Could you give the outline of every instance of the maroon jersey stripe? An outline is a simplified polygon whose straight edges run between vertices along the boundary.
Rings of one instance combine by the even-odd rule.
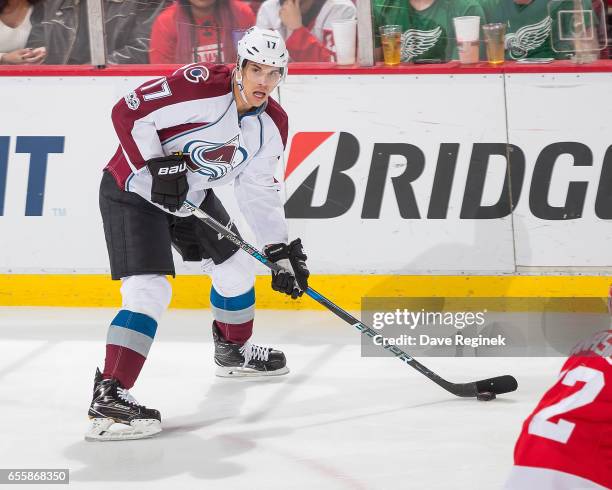
[[[191,123],[183,124],[169,128],[165,128],[157,131],[158,136],[161,142],[163,143],[171,138],[175,136],[193,129],[201,128],[205,126],[210,123],[204,122],[202,123]]]
[[[278,129],[281,136],[284,148],[286,148],[287,139],[288,135],[288,118],[286,113],[280,105],[273,99],[269,97],[267,106],[265,112],[271,117]]]
[[[132,171],[123,153],[121,146],[119,146],[117,150],[105,168],[113,177],[120,189],[124,190],[127,179],[132,173]]]

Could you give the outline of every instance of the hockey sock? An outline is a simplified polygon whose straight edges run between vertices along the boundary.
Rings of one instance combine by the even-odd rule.
[[[212,286],[210,295],[211,307],[214,319],[217,326],[220,330],[223,337],[228,341],[233,343],[242,344],[246,342],[252,334],[255,304],[255,295],[254,288],[239,296],[229,297],[223,296]]]
[[[134,384],[142,368],[154,339],[157,327],[157,322],[149,316],[127,310],[120,310],[111,323],[108,331],[106,347],[106,355],[103,378],[113,378],[118,379],[123,388],[130,389]]]

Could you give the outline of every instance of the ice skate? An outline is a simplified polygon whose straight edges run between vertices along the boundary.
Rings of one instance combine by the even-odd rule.
[[[286,366],[286,359],[284,353],[269,347],[258,346],[249,342],[242,344],[237,344],[229,342],[223,337],[215,322],[213,322],[213,336],[215,344],[215,353],[214,357],[217,368],[216,375],[220,377],[244,377],[275,376],[287,374],[289,370]]]
[[[159,411],[147,408],[136,401],[126,389],[122,388],[116,379],[102,379],[102,375],[97,368],[95,377],[93,398],[88,413],[92,423],[84,438],[89,441],[101,441],[126,440],[147,438],[161,432],[161,417]]]

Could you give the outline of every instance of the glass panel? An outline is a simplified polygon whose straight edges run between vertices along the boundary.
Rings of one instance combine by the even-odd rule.
[[[354,27],[350,21],[356,18],[355,0],[102,0],[107,64],[181,64],[193,62],[233,63],[236,58],[236,45],[243,32],[252,25],[278,30],[285,39],[291,62],[323,63],[323,67],[334,67],[338,63],[352,65],[355,53]],[[392,25],[399,26],[399,33],[387,36],[389,53],[397,49],[401,63],[442,63],[462,58],[486,61],[487,53],[482,26],[491,23],[502,23],[505,29],[504,46],[506,60],[536,62],[572,58],[580,62],[608,57],[607,6],[602,0],[372,0],[372,20],[376,61],[384,61],[380,27]],[[10,3],[0,0],[0,22],[10,28],[11,35],[0,36],[0,64],[91,64],[89,40],[90,23],[98,20],[88,18],[87,0],[23,0]],[[458,33],[455,23],[456,17],[477,17],[480,28],[477,42],[462,38],[471,28],[463,26]]]
[[[164,9],[169,6],[171,2],[167,0],[127,0],[123,1],[109,0],[103,0],[103,6],[105,22],[106,51],[108,64],[141,64],[148,63],[150,58],[150,42],[152,25],[164,14]]]
[[[379,61],[385,60],[381,35],[381,27],[394,25],[400,28],[400,63],[437,63],[460,59],[476,49],[460,37],[468,35],[469,28],[456,25],[456,17],[474,16],[480,18],[479,57],[481,61],[488,60],[483,25],[495,23],[502,24],[505,31],[503,39],[506,60],[517,61],[541,62],[573,58],[576,52],[589,54],[591,60],[608,57],[607,42],[607,9],[602,0],[477,0],[373,0],[373,27],[375,38],[375,58]],[[386,33],[391,28],[385,28],[386,47],[392,53],[391,36]],[[588,61],[587,57],[581,55],[581,61]],[[392,55],[386,64],[393,64]],[[578,27],[582,30],[576,35]]]
[[[482,6],[471,0],[437,0],[424,2],[413,0],[373,0],[373,26],[375,38],[376,60],[383,61],[381,27],[392,25],[400,26],[400,58],[402,63],[437,63],[460,59],[454,21],[455,17],[475,17],[462,27],[462,33],[465,37],[460,41],[479,45],[475,49],[479,58],[483,59],[484,51],[483,44],[479,42],[479,27],[486,22]],[[474,51],[474,47],[465,44],[464,49]]]
[[[334,62],[335,52],[332,24],[339,21],[356,19],[356,9],[352,0],[338,0],[331,2],[324,0],[304,0],[300,3],[294,0],[249,1],[237,0],[185,0],[171,4],[154,22],[151,34],[150,63],[224,62],[231,63],[235,62],[237,42],[248,28],[255,25],[262,28],[276,30],[285,38],[291,62]],[[356,46],[353,40],[353,51]]]
[[[212,0],[187,0],[171,3],[152,23],[150,50],[150,63],[183,64],[195,62],[228,63],[234,62],[236,58],[236,45],[243,32],[255,22],[255,16],[250,5],[244,2],[224,2]]]
[[[76,4],[56,0],[46,1],[34,1],[20,0],[16,2],[0,2],[5,7],[0,14],[0,19],[4,25],[15,29],[9,34],[6,29],[0,37],[0,52],[6,53],[0,61],[4,64],[34,64],[38,63],[53,64],[89,64],[89,46],[86,9]]]
[[[538,1],[514,0],[513,2],[496,0],[482,0],[488,22],[502,22],[507,25],[506,42],[506,58],[512,60],[522,60],[543,61],[547,59],[571,59],[575,52],[586,50],[586,44],[579,45],[584,42],[589,44],[588,50],[594,52],[593,60],[601,56],[599,52],[607,48],[606,29],[606,10],[601,0],[564,0]],[[579,35],[574,34],[573,25],[579,23],[586,29]]]
[[[607,47],[606,10],[601,0],[593,0],[593,2],[582,0],[551,0],[548,6],[549,14],[553,22],[551,37],[552,41],[552,47],[555,52],[569,56],[575,55],[576,61],[583,62],[598,58],[599,52]]]
[[[24,18],[22,27],[22,37],[15,35],[12,42],[6,41],[6,36],[0,36],[0,53],[24,47],[32,49],[32,53],[46,52],[45,64],[57,65],[70,64],[91,64],[90,39],[90,23],[101,22],[100,19],[90,19],[88,13],[88,0],[18,0],[11,3],[11,9],[15,9],[14,5],[19,5],[18,10],[22,8],[24,12],[31,12],[30,19]],[[169,2],[165,0],[102,0],[107,58],[107,64],[148,63],[149,43],[151,24]],[[24,58],[18,62],[33,62]],[[103,43],[101,36],[97,42]],[[97,32],[100,28],[91,30]],[[0,5],[7,3],[0,1]]]

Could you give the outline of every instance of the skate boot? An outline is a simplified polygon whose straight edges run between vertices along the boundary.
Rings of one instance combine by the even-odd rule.
[[[242,344],[231,343],[225,339],[214,321],[213,323],[213,335],[215,346],[215,353],[214,357],[217,368],[216,375],[222,377],[243,377],[274,376],[287,374],[289,370],[286,366],[286,359],[284,353],[269,347],[258,346],[249,342]]]
[[[101,373],[98,368],[95,373],[93,396],[88,415],[92,422],[90,428],[84,438],[89,441],[101,441],[139,439],[150,437],[161,432],[161,417],[159,411],[147,408],[137,402],[127,390],[121,387],[117,379],[103,379]]]

